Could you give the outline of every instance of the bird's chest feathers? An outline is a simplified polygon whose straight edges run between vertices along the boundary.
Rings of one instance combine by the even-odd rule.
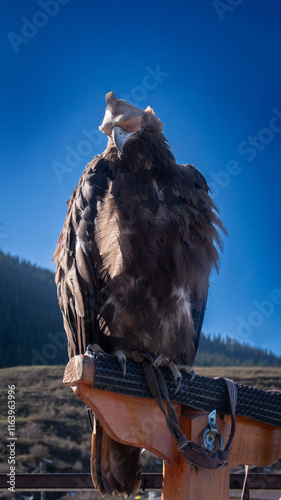
[[[124,272],[133,275],[141,275],[142,265],[146,274],[156,269],[159,250],[159,241],[169,224],[169,216],[166,206],[162,203],[163,196],[162,187],[152,178],[148,179],[135,174],[127,176],[120,174],[115,180],[110,183],[109,188],[103,201],[98,206],[96,221],[96,242],[103,262],[101,272],[103,276],[108,275],[111,279]]]

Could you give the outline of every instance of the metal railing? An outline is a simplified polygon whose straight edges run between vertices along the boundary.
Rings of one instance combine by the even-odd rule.
[[[16,474],[15,489],[18,492],[28,491],[29,492],[42,492],[59,491],[64,492],[73,491],[93,491],[94,487],[89,473],[44,473],[40,474],[22,473]],[[281,474],[263,473],[249,473],[249,485],[250,489],[259,490],[279,490],[281,495]],[[141,489],[148,491],[156,490],[160,491],[162,486],[162,473],[143,473],[141,477]],[[242,489],[244,480],[244,474],[236,473],[230,474],[230,489]],[[0,491],[7,491],[9,486],[7,482],[8,478],[7,474],[0,473]]]

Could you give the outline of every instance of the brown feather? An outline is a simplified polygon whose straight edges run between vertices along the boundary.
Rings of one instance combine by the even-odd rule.
[[[116,494],[120,493],[126,498],[132,493],[136,493],[140,486],[140,477],[141,473],[140,462],[140,449],[135,447],[124,445],[115,441],[108,436],[97,420],[96,421],[92,438],[91,465],[91,474],[93,482],[95,486],[104,497],[108,493]]]
[[[96,230],[95,235],[96,242],[102,261],[100,268],[100,274],[105,278],[108,274],[111,279],[122,272],[123,267],[122,256],[119,243],[120,232],[119,227],[119,219],[114,200],[110,192],[111,186],[110,183],[109,188],[104,200],[99,209],[96,220]]]

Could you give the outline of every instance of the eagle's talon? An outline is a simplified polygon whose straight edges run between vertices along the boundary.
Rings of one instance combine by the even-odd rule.
[[[193,380],[195,376],[195,373],[192,367],[187,365],[177,365],[178,370],[183,371],[184,371],[190,375],[191,375],[191,379],[189,380]]]
[[[94,352],[101,353],[106,355],[107,353],[98,345],[100,344],[89,344],[86,349],[85,354],[85,355],[92,356]]]
[[[93,357],[93,353],[100,353],[111,356],[116,356],[122,368],[124,378],[126,375],[126,356],[123,351],[119,350],[116,351],[115,354],[109,354],[104,351],[99,345],[100,344],[89,344],[86,349],[85,354],[86,355],[92,357]]]
[[[177,379],[176,381],[175,379],[176,387],[174,393],[175,396],[178,392],[181,386],[182,380],[182,378],[181,373],[180,375]]]
[[[177,365],[166,358],[165,357],[161,359],[161,364],[169,369],[173,376],[174,380],[176,386],[174,394],[177,394],[181,386],[182,380],[182,376],[180,372],[180,371],[184,371],[189,374],[191,375],[191,380],[193,380],[195,376],[195,373],[191,366],[185,365]]]
[[[118,361],[120,362],[120,363],[123,368],[123,377],[127,376],[126,375],[126,360],[122,359]]]
[[[120,364],[122,368],[123,372],[123,377],[127,376],[126,375],[126,357],[123,351],[119,350],[118,349],[115,353],[116,358],[117,356],[118,361]]]
[[[158,366],[159,362],[161,359],[163,355],[161,354],[159,354],[153,361],[151,364],[151,367]]]

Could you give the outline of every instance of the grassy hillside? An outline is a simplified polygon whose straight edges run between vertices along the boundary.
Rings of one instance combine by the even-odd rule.
[[[16,387],[16,434],[18,438],[16,445],[17,461],[17,472],[32,472],[38,469],[41,461],[46,472],[89,472],[90,446],[90,440],[91,432],[85,405],[73,394],[71,389],[62,384],[64,366],[34,366],[9,368],[0,370],[1,426],[0,424],[2,442],[6,442],[7,416],[7,387],[13,383]],[[199,368],[195,369],[198,375],[211,376],[225,376],[238,382],[266,389],[281,389],[281,368],[223,368]],[[8,470],[6,450],[4,446],[0,451],[0,473]],[[157,471],[157,463],[146,456],[146,466],[151,470]]]
[[[90,435],[90,429],[85,405],[73,395],[72,391],[62,383],[62,379],[64,370],[63,366],[35,366],[33,367],[19,367],[0,370],[0,376],[1,398],[3,410],[1,414],[1,430],[4,434],[7,427],[5,404],[7,400],[7,386],[13,383],[16,387],[16,434],[18,438],[16,447],[17,453],[17,466],[18,472],[33,472],[43,460],[45,470],[51,472],[89,471]],[[1,472],[5,472],[7,467],[5,455],[6,450],[2,449],[0,457]]]

